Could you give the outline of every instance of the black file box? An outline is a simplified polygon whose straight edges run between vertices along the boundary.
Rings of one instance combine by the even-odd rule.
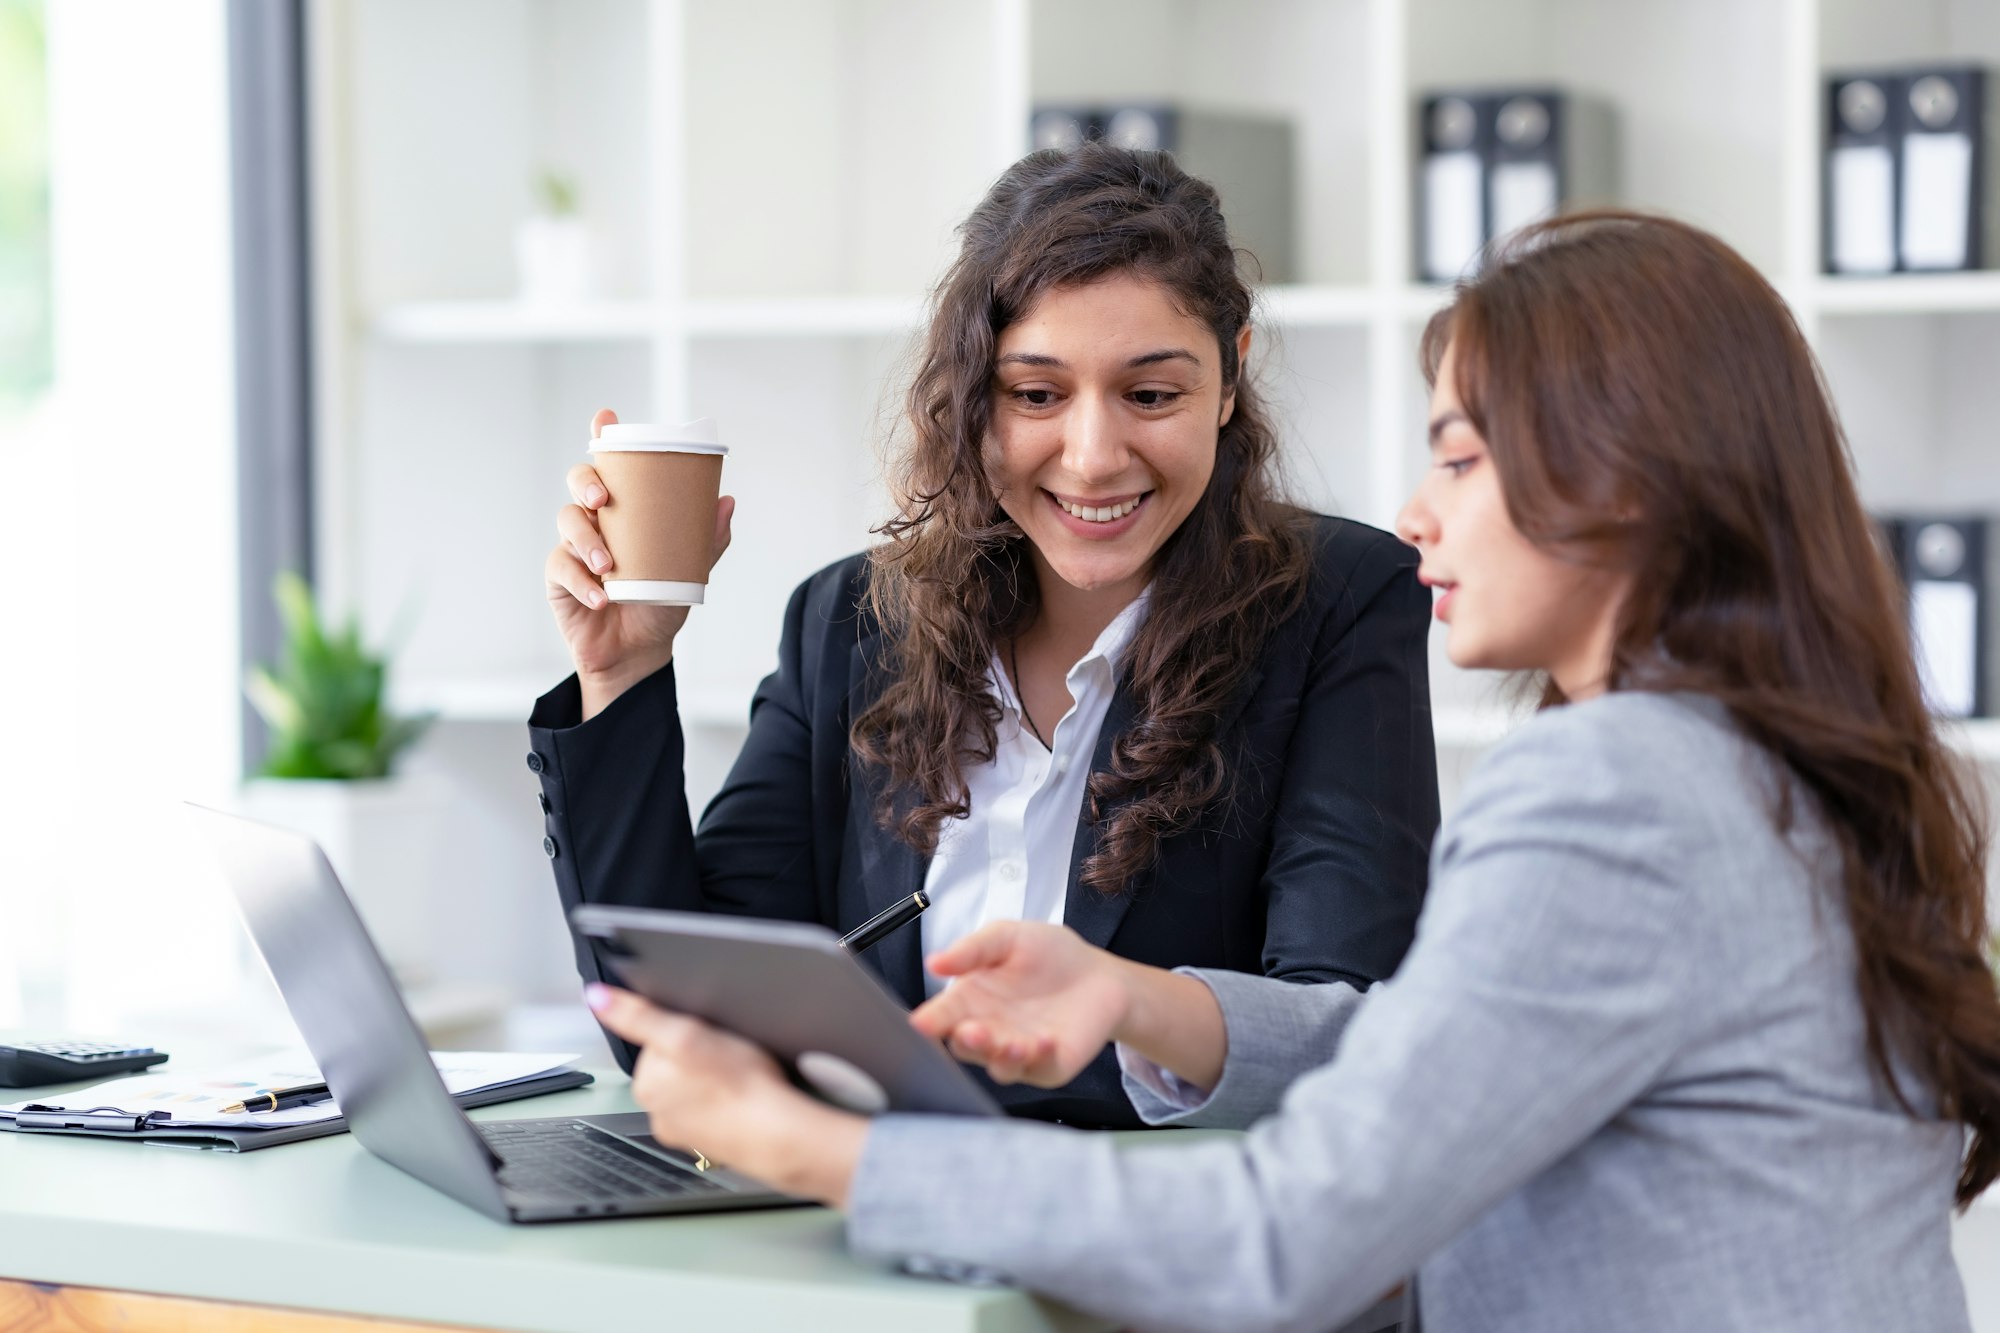
[[[1551,88],[1524,88],[1442,93],[1425,98],[1420,106],[1422,158],[1419,174],[1417,257],[1419,278],[1446,283],[1475,271],[1485,247],[1507,234],[1580,203],[1612,201],[1618,192],[1614,117],[1608,103]]]
[[[1442,94],[1425,99],[1421,105],[1421,160],[1418,181],[1416,256],[1419,277],[1432,282],[1449,282],[1473,272],[1490,232],[1487,220],[1487,172],[1492,153],[1492,108],[1487,99],[1476,95]]]
[[[1826,152],[1823,165],[1823,248],[1825,270],[1830,273],[1887,273],[1897,268],[1899,111],[1904,95],[1903,80],[1897,75],[1872,74],[1834,77],[1827,82],[1825,109]]]
[[[1989,675],[1995,581],[1992,562],[1995,552],[1986,517],[1961,515],[1901,515],[1887,521],[1897,540],[1898,568],[1904,580],[1911,641],[1928,705],[1940,717],[1988,716],[1995,700]]]
[[[1033,148],[1070,148],[1086,139],[1099,138],[1123,148],[1169,151],[1184,170],[1216,187],[1233,244],[1254,257],[1253,275],[1265,282],[1287,282],[1297,279],[1295,137],[1291,123],[1278,118],[1157,103],[1104,105],[1042,104],[1031,112],[1030,135]]]
[[[1979,268],[1992,251],[1994,211],[1985,196],[1991,182],[1995,139],[1989,115],[1986,71],[1970,66],[1942,66],[1907,71],[1901,102],[1900,189],[1898,227],[1899,268],[1909,271],[1953,271]]]

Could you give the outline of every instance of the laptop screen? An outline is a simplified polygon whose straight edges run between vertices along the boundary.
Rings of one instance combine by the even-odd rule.
[[[189,803],[216,849],[241,914],[331,1092],[355,1136],[368,1150],[449,1195],[501,1218],[507,1215],[491,1152],[450,1096],[386,966],[321,849],[306,836]]]

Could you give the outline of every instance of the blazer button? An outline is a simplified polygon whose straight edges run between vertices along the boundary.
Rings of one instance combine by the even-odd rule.
[[[542,847],[547,857],[554,860],[558,854],[557,844],[552,836],[545,836],[542,842]]]
[[[538,752],[530,751],[526,757],[526,764],[530,771],[538,774],[544,772],[545,762]]]

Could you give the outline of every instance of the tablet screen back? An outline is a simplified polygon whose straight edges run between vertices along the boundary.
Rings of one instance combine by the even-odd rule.
[[[802,1084],[851,1109],[982,1115],[1000,1115],[998,1105],[942,1048],[909,1027],[907,1011],[840,944],[832,932],[813,924],[586,905],[570,913],[575,928],[597,940],[624,985],[668,1009],[693,1015],[759,1044],[786,1065]]]

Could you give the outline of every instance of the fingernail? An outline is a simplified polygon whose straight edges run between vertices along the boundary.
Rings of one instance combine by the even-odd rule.
[[[589,605],[595,608],[602,607],[605,602],[605,595],[601,590],[591,589],[586,593],[586,600]]]
[[[590,556],[590,565],[594,572],[601,572],[610,565],[610,559],[607,552],[602,549],[595,549]]]
[[[592,982],[584,986],[583,993],[586,1004],[595,1012],[601,1012],[610,1005],[612,998],[609,988],[599,983]]]
[[[592,485],[586,492],[586,502],[593,507],[601,506],[607,498],[607,493],[601,485]]]

